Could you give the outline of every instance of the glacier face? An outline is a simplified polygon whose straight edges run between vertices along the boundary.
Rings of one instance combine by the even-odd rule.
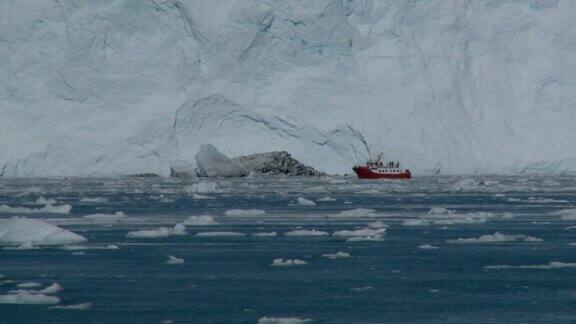
[[[296,158],[320,170],[335,173],[349,172],[349,165],[369,153],[364,140],[372,152],[382,151],[419,173],[543,173],[576,172],[576,131],[576,34],[569,32],[576,22],[576,1],[567,0],[398,0],[382,1],[360,0],[274,1],[238,0],[161,0],[43,1],[0,1],[0,176],[101,176],[151,172],[166,175],[171,164],[191,160],[201,144],[211,143],[228,156],[286,149]]]

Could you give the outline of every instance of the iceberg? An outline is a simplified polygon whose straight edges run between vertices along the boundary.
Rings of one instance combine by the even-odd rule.
[[[0,304],[24,304],[47,305],[53,305],[57,304],[61,301],[58,297],[45,295],[46,294],[35,294],[27,292],[21,292],[19,293],[3,295],[0,295]]]
[[[239,177],[246,176],[248,173],[241,165],[229,158],[217,150],[217,148],[209,144],[203,144],[200,148],[195,157],[196,159],[198,170],[198,175],[202,177]]]
[[[59,227],[51,225],[43,221],[21,217],[13,217],[8,219],[0,219],[0,244],[9,245],[27,244],[52,245],[81,243],[87,241],[84,237]]]

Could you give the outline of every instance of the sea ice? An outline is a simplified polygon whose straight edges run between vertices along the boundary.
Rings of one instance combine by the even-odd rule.
[[[375,221],[370,223],[369,222],[368,227],[375,229],[388,227],[387,226],[387,225],[381,221]]]
[[[172,228],[164,227],[160,227],[156,229],[146,230],[131,231],[125,235],[129,238],[153,238],[168,237],[173,235],[174,233]]]
[[[187,235],[188,233],[186,229],[185,225],[181,224],[176,224],[172,229],[173,235]]]
[[[79,202],[86,203],[104,203],[108,202],[108,199],[103,197],[84,197],[79,200]]]
[[[563,209],[558,211],[552,212],[551,211],[550,215],[558,216],[561,216],[561,219],[566,220],[576,220],[576,208],[572,208],[574,209]]]
[[[337,200],[329,196],[324,196],[326,197],[323,197],[317,200],[317,201],[322,202],[326,202],[335,201]]]
[[[555,261],[551,261],[549,264],[539,265],[522,265],[518,266],[506,265],[499,265],[485,266],[484,269],[531,269],[546,270],[551,269],[572,268],[576,268],[576,263],[567,263]]]
[[[420,249],[437,249],[438,247],[428,244],[423,244],[418,247]]]
[[[308,262],[304,261],[305,260],[292,259],[288,259],[284,260],[283,258],[276,258],[278,259],[274,259],[272,264],[270,265],[273,266],[277,266],[281,267],[294,266],[308,265]]]
[[[8,245],[29,243],[34,244],[48,245],[69,244],[86,242],[85,238],[62,228],[54,226],[42,221],[23,217],[14,217],[7,219],[0,219],[0,244],[6,244]]]
[[[190,193],[194,193],[201,194],[217,192],[217,183],[208,181],[202,181],[200,182],[194,183],[188,187],[187,186],[187,191]]]
[[[313,206],[317,204],[314,201],[306,199],[307,198],[300,197],[298,198],[297,199],[297,203],[304,206]]]
[[[333,253],[324,254],[321,256],[332,259],[344,258],[348,258],[350,255],[349,253],[340,251],[339,252]]]
[[[18,284],[17,287],[20,288],[25,288],[23,289],[30,288],[37,288],[41,286],[41,284],[37,282],[25,282],[27,283]]]
[[[344,217],[368,217],[375,216],[375,210],[371,209],[361,208],[356,208],[358,209],[348,210],[342,211],[339,215],[339,216]]]
[[[96,214],[86,215],[81,218],[86,219],[94,221],[101,223],[111,223],[123,221],[126,217],[126,216],[123,212],[119,211],[114,214]]]
[[[218,225],[219,223],[214,220],[213,216],[207,215],[203,215],[199,216],[192,216],[184,221],[185,222],[181,223],[187,226],[205,226]]]
[[[519,241],[538,242],[543,240],[531,236],[521,235],[509,235],[503,234],[499,232],[495,232],[494,234],[483,235],[477,238],[463,238],[447,240],[448,243],[460,243],[464,244],[475,243],[493,243],[504,242]]]
[[[370,228],[363,228],[365,229],[351,230],[342,230],[333,232],[332,236],[345,237],[362,237],[381,236],[385,234],[387,229],[385,228],[374,229]]]
[[[36,209],[24,207],[13,207],[6,205],[0,205],[0,213],[21,214],[69,214],[72,208],[71,206],[66,204],[62,205],[55,206],[51,204],[47,204],[45,207]]]
[[[261,216],[266,214],[267,213],[263,210],[255,209],[250,209],[246,210],[242,209],[231,209],[233,210],[228,210],[223,213],[227,216]]]
[[[256,233],[252,234],[252,236],[257,237],[273,237],[277,236],[277,232],[273,231],[271,232],[264,232]]]
[[[430,225],[430,221],[429,221],[425,219],[407,219],[402,222],[402,225],[407,226],[426,226]]]
[[[87,310],[92,308],[92,304],[90,303],[79,303],[81,304],[67,305],[60,305],[50,306],[49,308],[53,309],[72,310]]]
[[[52,305],[57,304],[61,301],[58,297],[41,294],[35,294],[27,292],[21,292],[14,294],[0,295],[0,304],[39,304]]]
[[[292,318],[291,316],[290,318],[286,317],[263,317],[259,319],[257,324],[300,324],[309,323],[313,321],[309,319]]]
[[[48,199],[43,197],[39,197],[36,201],[36,204],[41,205],[49,205],[47,204],[53,205],[57,203],[58,202],[54,199]]]
[[[184,264],[185,262],[185,260],[181,258],[176,257],[171,255],[169,255],[167,260],[166,261],[167,264]]]
[[[213,231],[211,232],[201,232],[196,234],[197,237],[238,237],[245,236],[244,234],[239,232],[221,231]]]
[[[302,229],[304,230],[295,230],[284,233],[284,236],[296,237],[301,236],[328,236],[329,234],[328,232],[315,230],[316,229],[308,230]]]
[[[94,250],[117,250],[120,248],[116,245],[112,244],[108,245],[66,245],[61,247],[60,249],[70,251]]]

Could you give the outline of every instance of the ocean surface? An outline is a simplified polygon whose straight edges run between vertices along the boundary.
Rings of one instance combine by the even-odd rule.
[[[150,178],[40,180],[36,179],[0,179],[0,219],[18,216],[42,220],[85,237],[88,241],[71,247],[53,246],[3,246],[0,250],[0,295],[14,294],[18,284],[38,282],[37,291],[58,282],[63,290],[45,294],[60,298],[59,305],[0,304],[0,323],[258,323],[275,318],[292,324],[309,319],[317,323],[455,323],[478,322],[517,323],[567,323],[576,321],[576,194],[576,177],[426,177],[405,181],[373,181],[342,177],[310,178],[284,178],[279,177],[205,181]],[[168,227],[168,237],[126,237],[130,231]],[[71,205],[71,212],[56,214],[38,210],[48,205]],[[93,214],[113,214],[120,211],[126,215],[118,219],[83,218]],[[187,221],[186,234],[174,230],[174,225]],[[166,263],[169,255],[186,261],[177,265]],[[253,236],[276,231],[277,236]]]

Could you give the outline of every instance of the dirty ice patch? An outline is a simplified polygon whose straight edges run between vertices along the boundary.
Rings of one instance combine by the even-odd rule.
[[[313,201],[302,197],[300,197],[296,200],[299,205],[306,206],[313,206],[317,204]]]
[[[23,217],[13,217],[8,219],[0,219],[0,245],[9,245],[30,243],[31,244],[52,245],[81,243],[87,241],[84,237],[59,227],[52,225],[40,220],[31,219]]]
[[[521,265],[517,266],[507,265],[492,265],[483,267],[486,269],[527,269],[548,270],[553,269],[572,268],[576,268],[576,263],[567,263],[555,261],[551,261],[549,264],[537,265]]]
[[[493,234],[483,235],[479,237],[475,238],[466,238],[450,239],[445,242],[452,243],[468,244],[483,243],[492,243],[507,242],[518,241],[535,242],[539,242],[543,240],[535,237],[523,235],[509,235],[498,232],[496,232]]]
[[[280,267],[299,266],[308,265],[308,262],[303,260],[295,259],[288,259],[284,260],[283,258],[276,258],[278,259],[274,259],[271,265],[272,266]]]
[[[6,205],[0,205],[0,213],[19,214],[69,214],[72,208],[72,206],[66,204],[64,205],[60,205],[56,206],[48,203],[45,207],[36,209],[32,208],[22,207],[13,207]]]
[[[295,230],[287,232],[284,233],[284,236],[293,237],[312,236],[328,236],[329,234],[328,232],[316,230],[314,229],[310,230],[306,230],[305,229],[301,230]]]
[[[209,215],[203,215],[199,216],[192,216],[184,221],[185,222],[181,223],[187,226],[207,226],[218,225],[220,224],[216,221],[215,221],[213,216]]]
[[[265,317],[267,316],[263,317],[258,320],[258,324],[300,324],[309,323],[313,321],[309,319],[303,319],[291,317]]]
[[[246,209],[248,210],[242,209],[232,209],[224,212],[224,215],[229,216],[237,217],[246,216],[259,216],[266,215],[266,213],[264,210],[254,209]]]
[[[84,219],[100,223],[114,223],[122,221],[126,219],[126,215],[123,212],[119,211],[114,214],[96,214],[86,215],[82,217]]]
[[[239,232],[223,231],[213,231],[211,232],[201,232],[196,234],[197,237],[242,237],[246,235],[244,234]]]

